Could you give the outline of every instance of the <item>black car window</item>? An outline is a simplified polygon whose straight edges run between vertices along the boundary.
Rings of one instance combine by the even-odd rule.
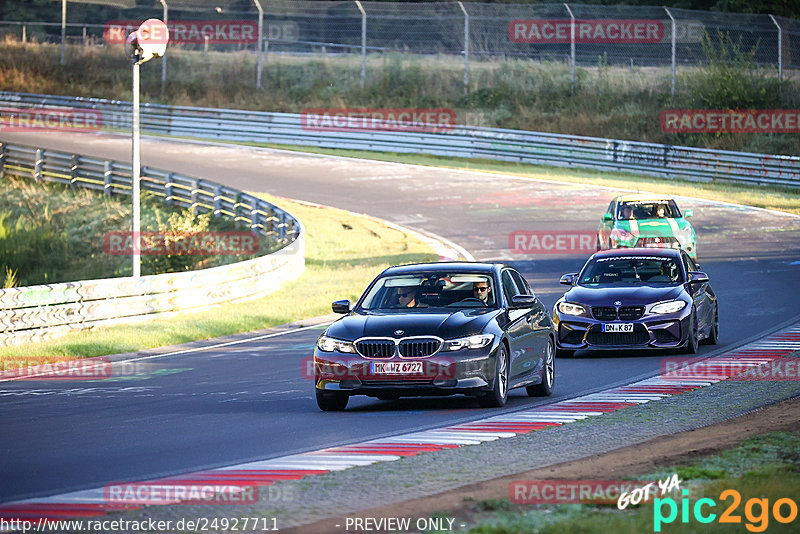
[[[652,256],[622,256],[620,257],[603,257],[590,260],[584,267],[579,278],[579,285],[593,287],[625,285],[648,285],[657,284],[675,285],[683,283],[684,273],[679,261],[672,257]]]
[[[512,278],[509,270],[504,270],[502,273],[502,282],[503,290],[507,303],[510,304],[514,295],[520,294]]]
[[[607,211],[606,213],[610,214],[613,218],[614,210],[615,200],[612,200],[607,209]]]
[[[490,273],[448,272],[427,272],[384,276],[375,281],[361,300],[358,309],[371,311],[376,310],[393,310],[407,312],[424,311],[429,308],[478,307],[496,307],[493,278]],[[488,287],[485,304],[478,302],[476,297],[479,293],[475,290],[475,286]]]
[[[516,284],[516,285],[520,292],[520,294],[530,295],[534,295],[534,294],[530,286],[524,278],[519,272],[514,270],[510,270],[511,275]]]
[[[687,269],[689,272],[698,271],[699,267],[690,256],[683,251],[682,252],[682,256],[686,265]]]

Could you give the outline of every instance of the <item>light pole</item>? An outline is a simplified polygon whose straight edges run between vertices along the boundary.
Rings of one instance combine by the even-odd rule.
[[[168,29],[165,23],[157,19],[148,19],[134,32],[128,35],[125,42],[125,53],[131,60],[133,67],[133,79],[132,88],[133,96],[132,119],[132,200],[133,205],[132,214],[132,275],[135,279],[141,276],[140,239],[140,137],[139,66],[153,58],[164,56],[169,37]]]

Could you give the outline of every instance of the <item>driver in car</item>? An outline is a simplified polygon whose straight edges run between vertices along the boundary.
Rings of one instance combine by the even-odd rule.
[[[473,293],[475,297],[488,304],[490,300],[490,296],[491,288],[489,285],[488,281],[484,280],[485,281],[473,282]]]

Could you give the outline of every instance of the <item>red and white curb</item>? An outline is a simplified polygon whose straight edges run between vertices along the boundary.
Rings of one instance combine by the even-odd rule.
[[[259,487],[269,486],[283,480],[297,480],[306,477],[419,454],[511,437],[592,417],[694,390],[727,379],[727,376],[704,376],[668,379],[658,376],[576,398],[460,424],[282,457],[182,475],[133,483],[137,485],[170,486],[204,485],[236,491],[244,486]],[[0,506],[0,517],[7,521],[16,519],[36,522],[41,519],[87,518],[101,516],[109,512],[140,509],[142,505],[107,502],[103,487],[10,503]],[[734,361],[739,368],[750,369],[789,355],[800,349],[800,323],[729,352],[702,361],[717,364]]]

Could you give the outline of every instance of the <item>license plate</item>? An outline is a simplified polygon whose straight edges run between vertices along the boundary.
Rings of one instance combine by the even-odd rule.
[[[613,333],[629,333],[633,332],[633,323],[612,323],[608,324],[602,324],[602,332]]]
[[[423,366],[421,361],[417,361],[413,362],[371,362],[371,374],[422,374],[423,370]]]

